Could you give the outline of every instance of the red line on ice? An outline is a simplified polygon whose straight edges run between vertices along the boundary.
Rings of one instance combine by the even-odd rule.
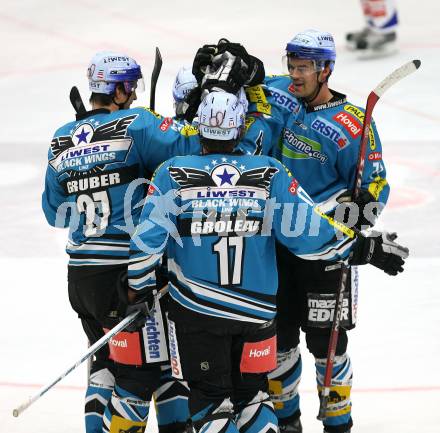
[[[435,385],[433,386],[414,386],[400,387],[378,388],[353,388],[353,393],[388,393],[411,392],[419,392],[440,391],[440,385]],[[43,386],[40,384],[32,384],[9,382],[0,382],[0,387],[23,388],[39,388]],[[66,390],[83,391],[85,390],[85,386],[67,385],[59,385],[55,388]],[[316,390],[309,389],[301,390],[301,392],[311,393],[315,393]]]

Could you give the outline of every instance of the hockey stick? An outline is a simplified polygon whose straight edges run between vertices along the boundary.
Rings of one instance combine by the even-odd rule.
[[[86,360],[102,347],[113,337],[134,321],[140,311],[138,310],[133,312],[91,346],[81,358],[49,384],[43,387],[35,394],[23,403],[13,410],[13,416],[17,417],[25,410],[41,397],[54,386]],[[168,286],[164,286],[155,296],[156,300],[160,299],[165,294],[168,292]]]
[[[352,201],[358,197],[362,181],[362,177],[365,164],[365,158],[368,141],[373,109],[378,101],[389,88],[405,77],[417,70],[421,64],[420,60],[412,60],[394,71],[383,80],[368,96],[363,123],[360,146],[356,170],[356,174],[352,196]],[[324,380],[321,392],[319,412],[317,418],[321,420],[325,419],[331,384],[331,380],[339,332],[344,293],[346,288],[349,270],[350,268],[349,264],[342,263],[341,277],[338,289],[336,295],[336,302],[331,332],[329,341]]]
[[[70,101],[74,109],[77,114],[82,114],[86,112],[87,111],[85,107],[78,89],[75,85],[71,89],[69,96],[70,100]]]
[[[162,66],[163,62],[162,61],[162,57],[160,51],[158,47],[156,47],[155,57],[155,61],[151,77],[150,98],[150,107],[154,112],[155,106],[155,101],[156,87],[158,79]]]

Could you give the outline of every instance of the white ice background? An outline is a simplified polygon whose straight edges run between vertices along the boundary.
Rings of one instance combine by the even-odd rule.
[[[76,361],[86,349],[86,341],[79,322],[68,303],[66,281],[65,232],[48,227],[40,207],[47,151],[54,130],[74,117],[68,97],[70,86],[77,85],[85,99],[88,93],[85,73],[88,61],[97,50],[114,49],[130,54],[141,62],[146,78],[147,92],[139,96],[139,105],[148,105],[148,85],[156,46],[160,47],[165,62],[158,84],[156,110],[163,114],[172,114],[171,85],[179,66],[190,64],[197,48],[222,37],[241,43],[264,61],[267,73],[281,73],[280,59],[287,41],[299,30],[317,28],[332,32],[337,40],[338,58],[330,86],[347,94],[352,102],[363,106],[370,90],[395,68],[412,59],[422,59],[421,69],[388,91],[377,106],[374,115],[382,140],[384,157],[392,190],[389,204],[381,218],[380,227],[398,231],[400,241],[412,250],[405,273],[394,278],[370,267],[362,269],[358,326],[350,335],[349,349],[354,369],[353,403],[354,433],[440,433],[440,236],[438,232],[439,217],[440,157],[439,73],[440,67],[440,1],[397,0],[401,23],[398,37],[399,53],[387,58],[365,61],[344,49],[344,33],[363,26],[358,0],[271,1],[169,1],[21,0],[2,0],[0,6],[0,433],[70,433],[83,431],[83,397],[86,379],[85,366],[79,368],[16,419],[11,410]],[[304,370],[301,386],[304,433],[318,433],[323,429],[316,419],[318,402],[315,390],[313,361],[303,343]],[[153,415],[148,426],[148,432],[157,432]]]

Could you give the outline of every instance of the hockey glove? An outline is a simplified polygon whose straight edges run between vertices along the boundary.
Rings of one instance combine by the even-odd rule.
[[[190,123],[191,123],[196,115],[199,106],[201,102],[202,91],[200,87],[197,86],[191,90],[185,98],[185,101],[188,105],[186,110],[182,118]]]
[[[128,285],[128,278],[126,272],[122,272],[118,278],[117,287],[118,296],[122,305],[119,311],[120,317],[126,317],[137,310],[140,312],[132,323],[124,329],[129,332],[134,332],[142,328],[145,324],[146,319],[151,313],[154,307],[154,294],[155,290],[148,289],[140,291],[132,290]]]
[[[211,65],[214,57],[217,53],[217,45],[204,45],[203,47],[199,48],[195,56],[193,61],[192,72],[196,79],[200,85],[205,74],[207,66]]]
[[[223,38],[218,41],[218,54],[229,52],[242,62],[236,61],[237,65],[235,69],[231,70],[231,75],[230,80],[236,83],[240,87],[244,85],[247,86],[254,86],[262,83],[265,76],[265,71],[263,62],[259,59],[253,56],[248,54],[247,50],[240,43],[230,43],[227,39]]]
[[[382,270],[389,275],[396,275],[403,271],[404,259],[408,258],[409,252],[408,248],[402,246],[394,242],[397,237],[397,233],[392,233],[371,231],[369,237],[359,234],[355,243],[350,260],[350,265],[359,265],[370,264]]]
[[[241,59],[227,51],[215,56],[212,61],[211,65],[206,67],[206,71],[201,83],[202,91],[210,92],[213,91],[223,91],[236,94],[244,84],[247,78],[247,67],[243,64]]]
[[[334,218],[338,221],[344,223],[350,227],[354,227],[359,230],[363,230],[372,227],[375,223],[380,210],[383,208],[383,204],[374,200],[375,199],[368,190],[360,189],[359,194],[356,200],[352,200],[352,191],[348,190],[337,197],[336,201],[341,204],[337,206],[334,212]],[[355,217],[355,221],[351,220]]]

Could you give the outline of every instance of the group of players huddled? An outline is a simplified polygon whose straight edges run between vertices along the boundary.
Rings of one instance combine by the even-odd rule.
[[[68,296],[92,345],[133,310],[140,310],[136,321],[97,352],[92,363],[85,403],[86,433],[144,432],[153,395],[160,433],[194,432],[215,433],[302,432],[298,385],[301,377],[300,328],[305,334],[307,346],[315,358],[318,391],[322,387],[337,290],[339,286],[342,261],[352,266],[342,305],[340,330],[323,432],[346,433],[352,429],[351,404],[352,367],[347,351],[347,331],[355,326],[358,294],[357,265],[371,264],[394,276],[401,272],[408,251],[395,242],[395,235],[370,230],[390,195],[380,141],[374,122],[371,126],[360,194],[352,200],[364,111],[327,86],[335,65],[336,53],[332,34],[306,29],[287,43],[284,61],[289,74],[266,76],[263,63],[239,44],[224,39],[198,49],[192,67],[179,70],[174,87],[175,117],[164,117],[148,108],[129,108],[143,84],[141,68],[135,60],[121,53],[101,52],[94,56],[88,69],[91,111],[77,114],[76,119],[57,129],[51,142],[42,205],[49,225],[69,228]],[[337,222],[356,228],[354,238],[338,231]]]

